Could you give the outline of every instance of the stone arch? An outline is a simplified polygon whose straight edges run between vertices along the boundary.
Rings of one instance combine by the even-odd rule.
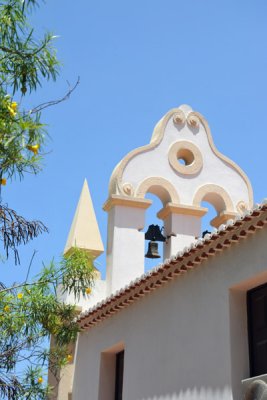
[[[200,187],[195,194],[193,201],[193,205],[200,206],[201,201],[206,201],[212,204],[217,211],[218,215],[223,212],[234,212],[234,207],[231,199],[229,195],[221,186],[213,184],[207,184]]]
[[[159,197],[163,204],[164,205],[169,202],[176,203],[174,204],[179,204],[180,200],[177,192],[173,185],[167,180],[163,178],[159,177],[149,177],[141,182],[138,186],[135,192],[135,196],[139,198],[144,198],[147,192],[154,194]]]

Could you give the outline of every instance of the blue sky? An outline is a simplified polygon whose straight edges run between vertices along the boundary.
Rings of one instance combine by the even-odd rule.
[[[265,173],[266,169],[266,127],[265,123],[267,100],[267,2],[263,0],[204,0],[181,0],[89,1],[47,0],[46,4],[41,4],[32,18],[39,31],[48,30],[59,36],[55,43],[62,66],[57,83],[44,84],[42,90],[32,97],[32,105],[59,98],[67,91],[67,81],[73,84],[80,75],[80,84],[69,100],[48,110],[43,115],[51,138],[48,142],[43,171],[37,176],[27,176],[23,182],[16,181],[8,182],[2,193],[4,202],[28,219],[40,219],[49,227],[50,233],[42,236],[21,250],[21,266],[12,267],[13,259],[2,265],[3,276],[16,281],[25,273],[34,249],[38,250],[34,263],[34,271],[39,270],[42,260],[46,263],[54,257],[58,258],[64,247],[84,178],[88,181],[103,240],[106,240],[107,215],[101,208],[107,198],[108,182],[113,168],[124,155],[134,148],[149,142],[154,125],[170,109],[184,103],[190,104],[194,110],[201,112],[209,122],[216,147],[242,167],[252,182],[255,202],[260,202],[267,194]],[[103,272],[105,265],[105,257],[101,256],[99,260]]]

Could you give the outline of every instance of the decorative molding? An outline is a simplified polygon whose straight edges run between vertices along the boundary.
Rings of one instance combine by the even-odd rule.
[[[132,207],[146,209],[152,204],[152,201],[147,199],[139,199],[135,197],[126,197],[118,195],[111,195],[105,203],[104,202],[103,210],[108,212],[109,211],[115,206],[119,206]]]
[[[216,228],[217,228],[221,225],[226,223],[229,219],[234,219],[238,214],[234,212],[221,212],[220,214],[210,221],[210,225]]]
[[[146,145],[133,150],[124,157],[118,165],[114,169],[110,179],[109,188],[109,194],[123,193],[122,182],[122,176],[126,166],[132,158],[139,154],[142,154],[151,150],[158,146],[161,142],[164,136],[165,129],[169,120],[169,119],[173,117],[176,112],[180,113],[181,109],[179,108],[174,108],[167,113],[157,124],[154,129],[150,143]],[[206,120],[200,113],[196,112],[190,112],[187,117],[191,123],[197,119],[199,120],[199,125],[202,124],[206,132],[209,144],[214,154],[232,168],[242,177],[246,184],[248,190],[249,200],[249,207],[253,207],[253,193],[251,183],[246,175],[238,165],[228,158],[219,152],[215,146],[212,138],[209,126]]]
[[[186,119],[184,112],[180,109],[179,110],[175,112],[173,116],[173,120],[174,124],[179,125],[181,125],[185,123]]]
[[[201,170],[203,166],[203,162],[202,155],[200,151],[196,145],[189,141],[178,141],[172,145],[169,150],[168,156],[169,162],[173,169],[177,172],[184,175],[188,175],[197,174]],[[184,165],[179,163],[179,158],[183,159],[186,164]]]
[[[195,194],[193,200],[193,205],[198,206],[200,205],[201,201],[205,201],[205,197],[209,195],[214,197],[214,193],[224,204],[223,208],[218,206],[219,205],[215,202],[210,201],[210,203],[214,206],[218,213],[220,213],[224,211],[229,212],[234,212],[234,207],[231,199],[229,195],[221,186],[213,184],[207,184],[200,187]],[[209,199],[206,200],[209,201]]]
[[[157,214],[157,217],[160,219],[165,220],[170,214],[189,215],[193,216],[200,217],[204,216],[208,211],[208,209],[203,207],[197,207],[186,205],[179,204],[167,203],[165,207],[160,210]]]
[[[123,186],[123,190],[124,194],[125,194],[129,196],[133,196],[134,192],[134,188],[133,188],[132,184],[128,183],[124,183]]]
[[[192,113],[189,113],[187,117],[187,121],[190,126],[194,128],[199,128],[200,122],[199,118],[194,112],[190,112]]]
[[[236,206],[237,211],[241,214],[245,213],[249,208],[247,203],[243,201],[239,201]]]
[[[164,178],[158,177],[150,177],[142,181],[136,189],[135,193],[135,197],[140,198],[144,198],[146,194],[152,186],[155,189],[150,192],[154,194],[155,194],[160,198],[163,203],[163,204],[169,202],[175,203],[179,203],[180,201],[179,196],[175,188],[169,181]],[[162,193],[162,189],[166,191],[165,197]],[[159,190],[157,192],[157,188],[158,186]]]

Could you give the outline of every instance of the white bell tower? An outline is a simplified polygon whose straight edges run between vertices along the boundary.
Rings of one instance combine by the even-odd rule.
[[[158,217],[164,221],[165,235],[169,238],[164,245],[164,257],[168,258],[174,255],[201,235],[201,219],[208,209],[201,207],[201,201],[207,201],[215,207],[218,215],[211,222],[212,226],[217,227],[254,205],[251,185],[245,173],[232,161],[217,151],[214,145],[208,124],[202,115],[193,111],[189,106],[185,105],[168,112],[156,125],[149,144],[134,150],[124,157],[114,170],[110,179],[109,192],[109,197],[103,208],[108,214],[107,273],[107,294],[112,293],[140,275],[144,272],[144,260],[145,248],[144,237],[145,213],[147,208],[151,205],[151,201],[145,198],[146,193],[150,192],[156,195],[161,199],[163,207],[158,213]]]

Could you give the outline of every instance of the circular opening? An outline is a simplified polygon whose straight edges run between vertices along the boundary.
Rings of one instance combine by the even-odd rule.
[[[178,158],[178,161],[180,164],[185,166],[186,165],[186,161],[182,158]]]
[[[186,166],[192,165],[194,161],[194,153],[187,149],[180,149],[178,152],[177,157],[179,164]]]
[[[203,162],[202,155],[198,147],[189,141],[177,141],[170,147],[168,156],[169,162],[173,169],[179,173],[186,175],[190,175],[199,173],[203,166]]]

